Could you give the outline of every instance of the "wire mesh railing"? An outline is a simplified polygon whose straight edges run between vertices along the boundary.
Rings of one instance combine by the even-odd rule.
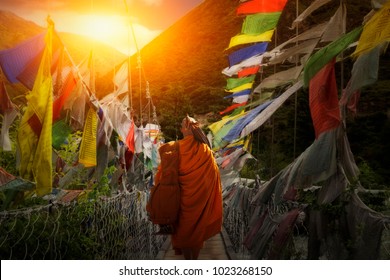
[[[367,249],[375,253],[366,256],[367,258],[382,259],[390,259],[390,216],[372,211],[367,208],[363,208],[367,215],[380,217],[374,223],[380,223],[380,232],[374,233],[376,230],[363,222],[354,224],[350,222],[343,227],[342,221],[349,218],[343,214],[336,218],[334,223],[328,221],[329,217],[322,218],[319,222],[312,223],[308,214],[311,210],[305,209],[306,206],[295,203],[283,205],[277,207],[271,203],[264,205],[254,205],[250,203],[251,198],[259,191],[258,186],[249,187],[244,184],[237,183],[225,188],[224,227],[235,259],[296,259],[303,260],[312,258],[311,253],[314,246],[318,246],[319,251],[318,259],[365,259],[363,251]],[[335,225],[334,231],[324,232],[323,236],[314,232],[313,225],[319,230],[321,227]],[[285,223],[295,210],[296,215],[294,220],[290,220],[290,224]]]
[[[66,203],[57,201],[45,205],[22,209],[0,212],[0,259],[16,259],[20,260],[29,259],[43,259],[64,260],[68,259],[133,260],[152,260],[158,258],[167,240],[167,236],[154,234],[159,229],[148,220],[145,208],[148,195],[146,191],[135,191],[123,193],[110,197],[104,197],[94,200],[81,199]],[[284,205],[280,207],[269,205],[264,206],[254,205],[250,202],[259,189],[257,185],[251,186],[241,183],[236,183],[224,188],[224,231],[229,239],[229,249],[233,250],[235,259],[265,259],[271,256],[275,239],[283,241],[278,258],[299,259],[309,259],[310,231],[304,207],[297,205]],[[384,214],[384,223],[378,244],[378,259],[390,259],[390,223]],[[335,245],[348,245],[351,251],[353,243],[347,243],[336,236],[329,235],[328,240],[323,241],[320,258],[331,259],[335,257],[334,248],[341,248]],[[285,227],[284,235],[280,235],[278,231],[290,212],[299,208],[298,214],[289,227]],[[362,243],[357,235],[355,246]],[[358,230],[363,233],[362,227]]]
[[[20,210],[9,211],[0,213],[0,259],[17,259],[21,260],[28,259],[97,259],[108,260],[123,259],[155,259],[167,237],[153,234],[158,229],[147,219],[144,204],[146,194],[142,192],[133,192],[131,193],[124,193],[108,198],[102,198],[95,201],[82,201],[70,203],[52,203],[48,205]]]

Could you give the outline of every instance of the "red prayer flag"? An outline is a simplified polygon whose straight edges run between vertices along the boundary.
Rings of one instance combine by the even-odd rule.
[[[134,153],[135,147],[134,126],[134,122],[133,119],[130,125],[129,131],[126,137],[126,141],[125,142],[127,146],[129,151],[133,153]]]
[[[335,59],[331,59],[333,60],[324,67],[310,80],[309,89],[309,98],[310,110],[313,122],[316,138],[318,138],[321,133],[338,127],[340,123],[340,110],[339,106],[337,86],[334,67]]]
[[[61,110],[65,102],[75,87],[77,83],[76,79],[73,74],[71,70],[66,78],[64,85],[60,88],[59,92],[59,96],[53,103],[53,122],[54,122],[59,119]]]
[[[245,68],[238,72],[237,74],[239,78],[255,74],[259,71],[260,67],[258,64],[257,66],[256,66]]]
[[[244,103],[238,103],[230,106],[223,111],[219,112],[220,115],[222,115],[235,109],[242,106],[246,105],[247,102],[242,102]]]
[[[287,0],[252,0],[242,3],[237,9],[237,15],[250,14],[261,13],[265,13],[280,12],[283,10]]]

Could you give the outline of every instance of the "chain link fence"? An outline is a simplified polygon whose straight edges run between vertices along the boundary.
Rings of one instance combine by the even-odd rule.
[[[0,212],[0,259],[16,259],[21,260],[28,259],[50,259],[56,260],[75,259],[128,260],[137,259],[152,260],[158,258],[167,240],[167,236],[154,234],[159,229],[149,221],[145,209],[148,194],[144,191],[137,191],[123,193],[110,197],[105,197],[95,200],[74,200],[70,203],[54,202],[47,205],[4,212]],[[288,206],[276,208],[269,205],[265,207],[254,206],[250,203],[251,199],[258,191],[258,187],[240,183],[236,183],[224,189],[224,231],[227,236],[232,259],[256,259],[267,258],[275,231],[280,225],[280,217],[291,210]],[[305,215],[300,215],[295,222],[283,250],[288,249],[288,258],[293,259],[308,259],[309,230],[305,225]],[[390,224],[386,223],[381,234],[381,240],[379,249],[379,259],[390,259]],[[269,213],[269,234],[265,231],[253,231],[260,218],[265,212]],[[324,247],[321,258],[332,258],[332,247]],[[258,234],[249,240],[253,233]],[[247,244],[254,243],[252,247]]]
[[[68,203],[52,203],[48,205],[20,210],[0,212],[0,259],[49,259],[53,260],[74,259],[95,259],[108,260],[125,259],[129,260],[134,259],[155,259],[167,236],[155,235],[157,227],[148,221],[145,209],[146,193],[138,192],[124,193],[108,198],[102,198],[95,201],[83,201]]]
[[[278,236],[278,231],[282,226],[282,221],[293,209],[300,209],[299,214],[290,228],[285,229],[284,242],[282,247],[278,249],[280,254],[278,258],[295,259],[303,260],[310,259],[309,248],[311,246],[309,238],[310,234],[309,221],[306,210],[303,205],[292,204],[276,207],[270,203],[266,205],[257,206],[250,203],[251,199],[259,190],[257,185],[248,186],[244,183],[235,183],[225,188],[224,199],[225,204],[224,209],[224,222],[223,226],[227,236],[229,246],[232,251],[230,254],[232,259],[268,259],[274,253],[273,242]],[[356,250],[359,245],[366,248],[372,240],[363,239],[362,235],[366,229],[360,228],[364,225],[360,225],[355,232],[350,232],[351,236],[356,235],[354,241],[348,238],[344,239],[339,236],[340,232],[329,233],[323,240],[319,240],[321,248],[321,253],[318,259],[335,259],[339,256],[342,260],[351,253],[357,255]],[[379,237],[378,248],[369,248],[378,252],[377,259],[390,259],[390,216],[386,213],[381,214],[375,213],[383,218],[381,222],[382,232],[371,235],[371,239]],[[347,242],[355,242],[355,244]]]

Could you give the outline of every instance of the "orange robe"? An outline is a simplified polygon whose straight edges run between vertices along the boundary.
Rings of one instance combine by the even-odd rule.
[[[174,249],[187,248],[202,248],[204,241],[217,234],[221,231],[222,223],[222,191],[219,170],[211,150],[208,146],[195,140],[193,136],[187,136],[183,139],[179,140],[180,156],[179,177],[181,189],[181,206],[178,223],[175,226],[176,232],[171,236],[172,244]],[[156,186],[160,177],[160,172],[156,173]]]

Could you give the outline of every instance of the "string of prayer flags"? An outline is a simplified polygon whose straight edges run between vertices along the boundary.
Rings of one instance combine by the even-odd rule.
[[[251,122],[259,113],[269,106],[272,102],[272,99],[261,104],[257,107],[249,111],[248,111],[246,115],[240,118],[236,124],[223,139],[224,141],[231,142],[240,138],[241,131],[243,130],[245,126]]]

